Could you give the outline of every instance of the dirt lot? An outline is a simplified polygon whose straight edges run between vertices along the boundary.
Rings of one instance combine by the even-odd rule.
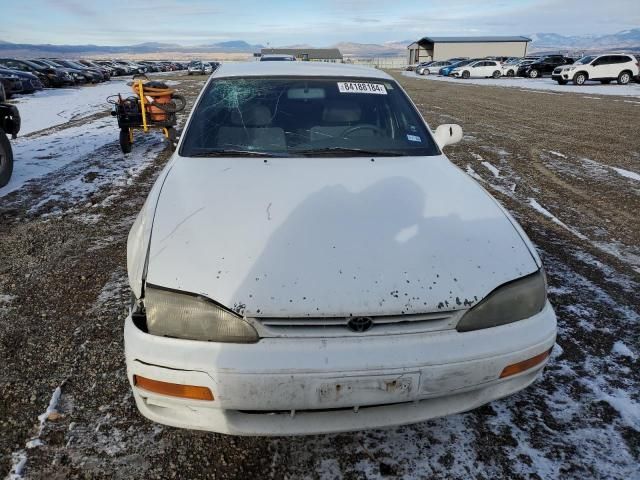
[[[565,94],[425,81],[397,75],[430,124],[460,123],[465,131],[464,141],[446,151],[453,162],[483,185],[519,220],[543,256],[551,288],[550,297],[559,317],[559,341],[543,379],[524,392],[471,412],[407,427],[339,435],[295,438],[236,438],[153,425],[137,413],[126,381],[121,330],[128,296],[125,266],[126,235],[152,184],[168,157],[158,136],[141,137],[132,154],[124,158],[117,144],[117,132],[104,111],[29,135],[16,145],[17,150],[60,138],[80,142],[82,136],[64,137],[64,132],[82,125],[86,131],[103,128],[114,140],[88,150],[72,162],[0,198],[0,478],[18,470],[24,478],[381,478],[640,478],[640,221],[640,104],[620,96],[596,99],[579,94]],[[192,102],[204,80],[176,76]],[[51,401],[58,404],[54,413],[43,415]]]

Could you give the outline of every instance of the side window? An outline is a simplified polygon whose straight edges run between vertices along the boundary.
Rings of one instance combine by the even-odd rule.
[[[494,62],[485,62],[486,64],[486,66],[496,66],[496,63]]]
[[[593,62],[593,65],[596,66],[603,66],[612,63],[610,60],[611,57],[607,56],[602,56]]]

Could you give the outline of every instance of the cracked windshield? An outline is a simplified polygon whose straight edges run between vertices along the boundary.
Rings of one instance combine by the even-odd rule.
[[[350,156],[375,154],[392,156],[435,155],[439,152],[418,114],[405,95],[394,82],[338,78],[332,79],[298,79],[277,78],[221,79],[212,82],[196,109],[186,135],[181,152],[183,156],[210,156],[238,153],[272,156],[338,154]]]

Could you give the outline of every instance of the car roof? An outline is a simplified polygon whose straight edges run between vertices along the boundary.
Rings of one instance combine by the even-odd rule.
[[[217,78],[224,77],[273,76],[327,77],[353,77],[394,80],[389,74],[371,67],[336,63],[312,62],[256,62],[224,62],[212,76]]]

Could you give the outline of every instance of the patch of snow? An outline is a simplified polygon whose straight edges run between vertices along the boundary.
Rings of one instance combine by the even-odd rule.
[[[42,414],[37,417],[40,422],[38,434],[36,438],[40,436],[44,428],[44,426],[50,414],[56,411],[57,406],[60,399],[61,393],[61,388],[59,385],[54,391],[51,398],[47,408]]]
[[[553,221],[555,223],[561,226],[579,238],[584,240],[588,238],[582,234],[574,229],[570,227],[561,221],[545,208],[540,204],[533,198],[529,198],[529,205],[537,211]]]
[[[640,174],[620,168],[616,167],[609,167],[613,170],[620,175],[624,177],[638,181],[640,181]]]
[[[483,160],[482,164],[485,168],[489,170],[496,178],[500,177],[500,173],[498,169],[493,165],[490,162],[484,161]]]
[[[484,182],[484,181],[480,175],[478,175],[470,165],[467,165],[466,172],[469,175],[475,179],[479,181]]]
[[[558,157],[563,158],[567,158],[567,156],[561,153],[554,151],[549,151],[549,153]]]
[[[613,353],[622,356],[627,357],[635,361],[638,357],[626,344],[619,340],[614,343],[612,350]]]
[[[14,169],[10,182],[4,187],[0,188],[0,197],[20,188],[30,180],[46,175],[86,156],[101,146],[117,142],[119,133],[116,120],[111,117],[105,117],[84,125],[64,129],[46,136],[30,138],[19,138],[11,143],[14,155]]]
[[[6,480],[19,480],[23,478],[23,473],[27,460],[27,456],[25,450],[21,450],[16,452],[12,453],[12,462],[11,469],[9,473],[6,478]]]
[[[22,122],[19,135],[25,135],[66,123],[71,120],[87,117],[96,113],[110,110],[110,106],[105,99],[109,96],[120,93],[130,97],[133,93],[127,85],[125,80],[118,78],[101,84],[78,87],[47,89],[40,91],[28,96],[21,97],[13,101],[19,109]]]

